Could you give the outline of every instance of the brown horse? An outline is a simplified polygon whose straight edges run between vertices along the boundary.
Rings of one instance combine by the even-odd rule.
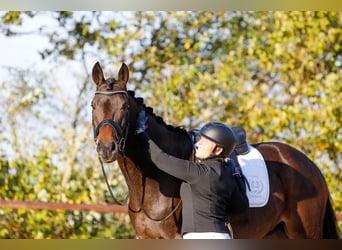
[[[109,163],[117,160],[127,183],[129,191],[129,215],[138,238],[179,238],[181,223],[181,204],[179,193],[181,181],[159,170],[150,160],[146,145],[140,143],[134,134],[137,114],[140,110],[145,109],[148,117],[148,126],[147,133],[165,152],[183,159],[190,159],[193,151],[193,143],[186,130],[165,124],[161,118],[156,116],[151,108],[144,106],[142,98],[134,98],[134,92],[127,91],[126,84],[129,78],[128,67],[123,63],[119,71],[118,79],[111,78],[105,79],[101,66],[97,63],[93,66],[92,77],[97,87],[92,103],[93,110],[92,115],[95,140],[97,145],[97,152],[101,162]],[[299,151],[285,144],[276,142],[268,142],[252,145],[260,151],[266,162],[270,184],[270,197],[268,203],[262,208],[251,208],[243,213],[230,215],[235,238],[304,238],[315,239],[339,237],[335,215],[330,202],[330,197],[326,182],[318,168],[309,158]]]

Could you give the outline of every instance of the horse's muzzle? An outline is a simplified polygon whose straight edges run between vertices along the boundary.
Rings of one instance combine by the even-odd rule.
[[[113,141],[109,143],[105,143],[101,141],[100,140],[97,144],[97,151],[98,155],[102,162],[109,163],[115,161],[116,161],[118,152],[118,147],[117,143]]]

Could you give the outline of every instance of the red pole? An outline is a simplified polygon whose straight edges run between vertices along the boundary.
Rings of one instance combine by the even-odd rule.
[[[84,211],[107,212],[111,212],[128,213],[128,209],[127,206],[111,205],[106,205],[84,204],[76,204],[60,203],[42,202],[20,201],[0,200],[0,207],[13,208],[39,209],[52,210],[75,210]]]
[[[63,203],[39,202],[21,201],[5,200],[0,200],[0,207],[9,208],[19,208],[34,209],[57,210],[72,210],[85,211],[106,212],[111,212],[128,213],[128,209],[127,206],[111,205],[106,205],[84,204],[73,204]],[[337,221],[342,221],[342,214],[336,214]]]
[[[342,214],[336,214],[336,218],[338,221],[342,221]]]

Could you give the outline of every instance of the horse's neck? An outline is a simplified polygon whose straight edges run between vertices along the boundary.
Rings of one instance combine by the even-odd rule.
[[[185,159],[188,159],[192,152],[192,143],[190,138],[185,131],[181,131],[180,129],[171,128],[162,121],[158,121],[158,118],[154,114],[149,111],[142,105],[138,103],[136,99],[131,98],[130,106],[131,104],[130,122],[128,136],[126,143],[126,154],[136,165],[137,170],[142,170],[143,172],[148,169],[154,168],[150,160],[148,153],[147,144],[145,148],[144,145],[135,134],[136,126],[136,120],[138,113],[141,109],[146,109],[146,114],[148,118],[148,127],[146,132],[153,141],[165,152],[174,156]]]
[[[158,118],[153,114],[146,110],[146,107],[142,106],[135,101],[136,100],[131,99],[130,105],[134,106],[133,111],[130,115],[130,129],[129,134],[131,146],[136,149],[136,143],[140,143],[138,139],[135,134],[136,124],[136,118],[140,109],[145,109],[148,120],[148,127],[146,131],[150,138],[165,152],[174,156],[181,158],[187,159],[192,152],[192,144],[190,136],[184,131],[180,129],[173,128],[162,121],[158,121]],[[138,150],[142,150],[140,147]]]
[[[135,127],[131,127],[126,143],[125,156],[121,155],[121,160],[119,163],[121,170],[123,171],[127,181],[131,180],[137,192],[144,192],[145,188],[151,189],[156,189],[156,192],[148,193],[149,196],[160,197],[160,195],[171,197],[179,197],[179,191],[180,181],[172,176],[166,174],[157,168],[153,163],[148,152],[148,147],[147,142],[142,142],[135,134]],[[190,141],[187,137],[186,133],[175,130],[169,129],[163,124],[158,123],[155,119],[153,115],[148,114],[149,122],[149,128],[147,129],[147,133],[152,140],[163,150],[168,153],[181,158],[185,158],[190,149],[180,149],[180,147],[188,147],[185,145],[191,145]],[[165,190],[163,194],[159,191],[161,189]],[[135,121],[131,123],[135,125]],[[123,160],[124,156],[127,160]]]
[[[179,158],[187,159],[191,153],[192,147],[191,140],[187,133],[175,129],[171,129],[167,128],[165,124],[159,124],[157,121],[153,120],[150,129],[147,131],[150,137],[163,151]]]

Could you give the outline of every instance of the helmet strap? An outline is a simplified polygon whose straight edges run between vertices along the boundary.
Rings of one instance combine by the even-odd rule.
[[[223,151],[224,151],[224,148],[221,146],[219,146],[216,144],[211,154],[212,155],[216,156],[216,157],[220,156]],[[217,151],[220,151],[219,154],[214,153]],[[219,148],[221,149],[218,149]]]
[[[207,158],[208,159],[218,158],[222,158],[221,154],[223,151],[223,147],[216,145],[215,146],[212,152]],[[218,146],[219,147],[222,149],[220,153],[218,154],[214,153],[218,150]]]

